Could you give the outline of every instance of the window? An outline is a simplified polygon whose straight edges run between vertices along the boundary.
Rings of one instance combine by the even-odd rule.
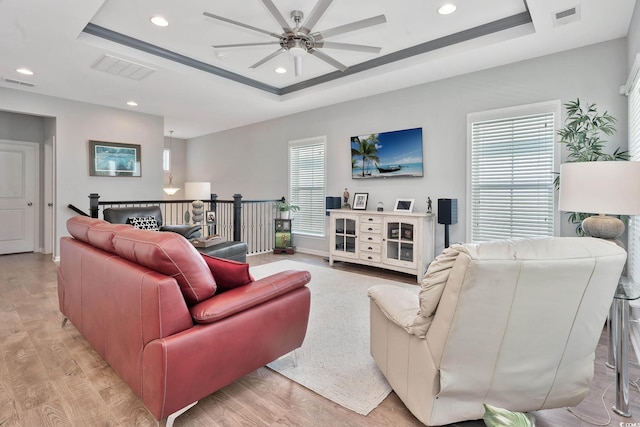
[[[289,202],[301,209],[293,214],[292,233],[304,234],[323,237],[325,232],[325,176],[326,162],[325,158],[326,142],[326,137],[317,137],[308,139],[289,142]]]
[[[631,161],[640,161],[640,80],[636,80],[632,86],[629,96],[628,102],[629,110],[629,139],[628,146]],[[640,280],[640,216],[630,216],[628,227],[629,231],[628,240],[628,258],[627,275],[636,281]]]
[[[553,183],[555,176],[555,135],[560,108],[560,101],[482,113],[470,114],[468,119],[470,136],[470,200],[468,204],[470,208],[469,241],[480,242],[501,239],[525,237],[553,236],[556,224],[554,201],[555,191]]]
[[[163,151],[163,171],[168,172],[170,172],[171,168],[171,150],[167,148],[166,147]]]

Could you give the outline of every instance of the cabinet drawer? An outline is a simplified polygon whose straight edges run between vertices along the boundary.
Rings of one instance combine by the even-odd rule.
[[[360,259],[363,260],[371,262],[381,262],[381,256],[382,255],[371,252],[365,252],[361,251],[360,255]]]
[[[382,217],[378,216],[369,216],[361,215],[360,220],[361,224],[382,224]]]
[[[380,254],[382,251],[382,245],[378,243],[361,242],[360,247],[360,251],[364,253],[365,252],[369,252],[376,253]]]
[[[364,233],[381,233],[382,228],[381,224],[365,223],[361,223],[360,226],[360,231]]]
[[[378,234],[372,234],[364,233],[359,236],[360,243],[361,241],[363,245],[365,245],[369,243],[381,243],[382,241],[382,236]]]

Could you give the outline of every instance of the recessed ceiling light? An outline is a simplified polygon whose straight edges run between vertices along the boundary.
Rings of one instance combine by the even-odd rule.
[[[169,25],[168,21],[163,17],[161,16],[154,16],[150,18],[150,21],[154,24],[161,27],[165,27]]]
[[[24,75],[34,75],[34,72],[29,69],[25,68],[19,68],[15,70],[17,72]]]
[[[438,13],[442,15],[447,15],[453,13],[456,9],[457,8],[455,4],[451,3],[446,3],[444,4],[438,8]]]
[[[138,103],[134,101],[128,101],[126,104],[130,106],[138,106]]]
[[[276,73],[283,74],[287,72],[286,68],[282,67],[278,67],[274,70]]]

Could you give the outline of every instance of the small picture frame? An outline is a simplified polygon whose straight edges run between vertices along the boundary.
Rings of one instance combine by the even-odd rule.
[[[211,224],[215,223],[216,219],[215,211],[206,211],[205,215],[205,219],[207,224]]]
[[[354,198],[352,209],[355,210],[366,210],[367,203],[368,199],[368,193],[355,193]]]
[[[90,176],[131,177],[141,177],[141,146],[138,144],[128,144],[89,140],[89,170]]]
[[[415,199],[396,199],[394,210],[396,212],[402,212],[411,213],[414,205]]]

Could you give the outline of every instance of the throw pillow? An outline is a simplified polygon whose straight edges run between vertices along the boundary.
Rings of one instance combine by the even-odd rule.
[[[210,256],[205,254],[201,254],[206,263],[211,271],[217,286],[217,293],[223,292],[237,287],[245,285],[254,281],[254,279],[249,272],[249,264]]]
[[[136,228],[141,229],[147,230],[158,231],[159,229],[156,219],[152,216],[148,216],[144,217],[129,217],[128,222]]]

